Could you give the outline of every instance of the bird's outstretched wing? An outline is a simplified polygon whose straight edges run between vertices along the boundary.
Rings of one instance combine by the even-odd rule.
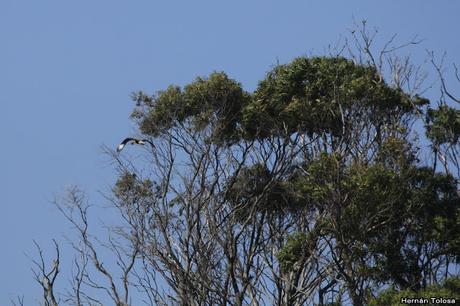
[[[150,140],[146,139],[142,139],[142,141],[149,143],[152,147],[153,148],[155,148],[155,146]]]
[[[133,138],[125,138],[117,147],[117,152],[118,152],[122,151],[126,144],[130,142],[131,141],[135,141],[135,139]]]
[[[117,152],[121,152],[127,143],[128,144],[129,142],[133,142],[133,144],[136,144],[143,145],[147,142],[148,143],[153,147],[155,147],[153,143],[150,140],[146,139],[138,139],[129,137],[127,138],[126,138],[119,144],[117,148]]]

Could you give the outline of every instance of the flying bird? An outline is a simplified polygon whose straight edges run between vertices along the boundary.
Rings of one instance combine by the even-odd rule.
[[[119,144],[117,148],[117,152],[121,152],[125,146],[125,145],[129,143],[134,144],[144,145],[145,143],[149,143],[153,148],[154,146],[154,144],[150,141],[147,139],[139,139],[133,138],[127,137],[129,138],[126,138]]]

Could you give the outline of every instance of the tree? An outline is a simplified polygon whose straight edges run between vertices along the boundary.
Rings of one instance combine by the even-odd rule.
[[[427,286],[427,287],[414,295],[414,292],[407,290],[397,292],[394,288],[390,288],[384,291],[376,298],[371,300],[369,304],[370,306],[387,305],[391,306],[396,305],[400,305],[402,297],[403,298],[411,297],[416,298],[423,298],[428,299],[428,301],[434,304],[438,303],[447,303],[448,298],[456,300],[460,299],[460,283],[458,278],[448,278],[441,284]],[[445,300],[438,302],[435,300]],[[430,300],[433,296],[434,301]]]
[[[111,229],[107,242],[103,245],[89,231],[89,205],[82,191],[71,189],[65,201],[57,204],[66,219],[73,224],[80,239],[72,243],[75,253],[73,286],[61,299],[76,305],[102,305],[96,294],[107,294],[116,305],[131,305],[131,291],[139,290],[148,305],[295,305],[337,303],[367,304],[385,287],[393,286],[394,290],[424,290],[449,277],[452,262],[458,263],[460,250],[460,200],[457,187],[458,179],[446,161],[443,173],[435,166],[421,163],[413,126],[417,120],[425,123],[428,138],[432,141],[434,160],[441,156],[457,157],[455,151],[441,146],[446,142],[458,144],[457,110],[444,107],[431,109],[431,102],[419,95],[421,79],[409,62],[398,57],[395,52],[408,44],[393,45],[394,36],[378,53],[372,52],[374,34],[367,31],[365,24],[351,35],[355,44],[347,43],[339,52],[325,56],[296,58],[290,63],[275,66],[252,93],[245,91],[239,83],[220,71],[198,79],[183,87],[171,86],[153,96],[140,92],[133,95],[136,105],[132,115],[143,137],[153,143],[155,147],[146,147],[148,176],[111,150],[106,150],[118,164],[119,176],[109,200],[119,211],[124,223]],[[103,264],[99,247],[107,247],[117,264],[118,273]],[[53,283],[39,281],[46,293],[53,292]],[[39,271],[47,271],[43,260]]]

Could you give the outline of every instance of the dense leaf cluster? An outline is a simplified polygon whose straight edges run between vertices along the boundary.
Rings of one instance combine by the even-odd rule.
[[[300,232],[295,233],[289,236],[285,245],[281,251],[277,254],[277,258],[283,271],[287,271],[294,270],[300,268],[295,266],[303,263],[301,261],[307,260],[311,255],[316,245],[318,239],[319,231],[312,231],[307,234]]]
[[[427,128],[427,136],[436,144],[440,144],[449,143],[454,144],[458,143],[460,135],[460,110],[455,109],[446,105],[442,105],[437,109],[429,109],[428,114],[428,118],[429,122]]]
[[[114,195],[123,203],[137,203],[143,199],[148,199],[154,196],[153,183],[150,179],[140,180],[133,174],[129,172],[124,172],[118,179],[114,186],[113,191]]]
[[[411,298],[424,298],[429,300],[429,303],[431,303],[431,297],[450,299],[460,300],[460,278],[450,278],[445,280],[442,284],[431,285],[424,289],[417,292],[410,290],[405,290],[399,291],[392,287],[386,290],[380,294],[377,298],[373,299],[369,302],[369,306],[381,306],[379,305],[396,306],[401,305],[401,299],[410,297]],[[417,303],[413,305],[424,305],[420,303]]]
[[[140,129],[144,134],[157,136],[161,129],[167,129],[189,120],[193,129],[200,130],[206,127],[211,127],[214,142],[232,143],[242,138],[249,139],[269,137],[286,131],[290,133],[299,132],[311,134],[330,133],[337,136],[344,132],[343,125],[350,125],[366,112],[372,113],[372,119],[376,125],[391,114],[401,114],[413,112],[415,107],[426,104],[427,100],[417,97],[410,97],[401,90],[390,87],[380,77],[375,68],[356,64],[344,58],[315,57],[311,58],[301,57],[288,64],[277,66],[267,74],[266,78],[260,82],[255,92],[251,94],[243,90],[239,83],[231,79],[223,72],[212,73],[208,78],[200,77],[186,87],[172,86],[152,97],[140,93],[134,97],[141,104],[133,113],[133,117],[140,119]],[[345,118],[345,113],[357,111],[353,118]]]
[[[290,132],[299,131],[310,134],[327,132],[337,136],[343,132],[344,114],[358,108],[363,112],[368,111],[374,114],[375,121],[380,120],[390,112],[401,113],[414,111],[414,105],[420,105],[427,102],[418,98],[412,99],[400,90],[391,88],[381,80],[378,73],[373,67],[358,65],[344,58],[315,57],[311,58],[299,57],[289,64],[276,66],[259,85],[254,94],[250,105],[245,108],[243,114],[243,122],[249,137],[257,136],[265,137],[285,128]],[[353,120],[360,119],[354,116]],[[353,122],[344,122],[348,125]]]
[[[148,106],[147,111],[143,113],[138,109],[134,111],[133,116],[141,119],[140,124],[140,129],[143,133],[148,135],[157,136],[160,130],[166,128],[170,128],[179,124],[183,124],[188,119],[191,123],[192,128],[199,131],[203,129],[209,125],[213,125],[213,140],[217,142],[228,141],[233,141],[237,136],[237,128],[240,121],[243,106],[249,103],[250,95],[242,89],[240,84],[235,81],[228,78],[226,74],[217,72],[212,74],[207,78],[198,78],[193,82],[182,89],[178,86],[170,86],[167,90],[159,92],[155,98],[140,94],[135,97],[145,106]]]

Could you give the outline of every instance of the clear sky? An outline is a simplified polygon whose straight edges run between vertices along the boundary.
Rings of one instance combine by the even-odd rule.
[[[114,179],[113,167],[102,153],[101,145],[115,146],[123,137],[133,133],[135,127],[128,118],[133,106],[129,97],[131,92],[141,90],[151,93],[164,88],[171,83],[182,85],[215,70],[223,70],[242,83],[247,90],[252,90],[270,67],[278,61],[282,63],[307,53],[322,54],[329,44],[333,44],[353,26],[353,20],[367,19],[369,25],[378,27],[385,39],[397,32],[402,42],[418,34],[424,41],[420,50],[448,51],[448,62],[460,63],[459,15],[460,2],[419,0],[393,1],[292,1],[249,0],[227,1],[81,0],[77,1],[49,0],[0,0],[0,134],[1,138],[0,169],[0,305],[9,305],[9,299],[17,295],[25,295],[27,305],[34,305],[33,298],[40,294],[30,271],[31,264],[25,253],[34,255],[33,238],[43,245],[46,252],[51,252],[51,238],[61,241],[70,228],[49,202],[68,185],[77,184],[87,191],[93,200],[101,202],[98,191],[107,191]],[[68,264],[72,258],[65,252],[62,259]],[[415,55],[414,62],[423,63],[423,56]]]

